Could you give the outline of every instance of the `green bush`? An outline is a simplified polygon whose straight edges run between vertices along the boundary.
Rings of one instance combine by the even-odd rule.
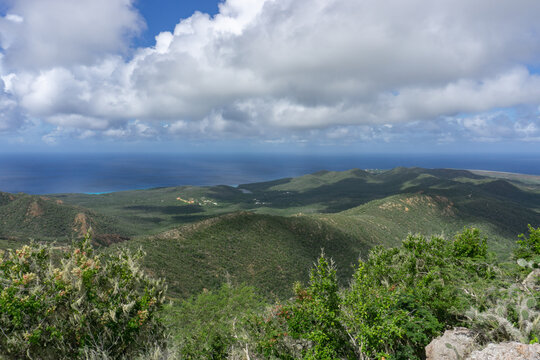
[[[311,269],[309,285],[305,288],[298,283],[294,285],[295,297],[282,304],[277,304],[261,315],[253,317],[249,325],[251,349],[265,359],[278,359],[287,360],[308,359],[312,360],[325,359],[345,359],[354,358],[354,354],[344,327],[340,319],[342,299],[339,292],[335,266],[332,261],[321,254],[315,266]]]
[[[486,241],[474,227],[456,236],[454,241],[435,236],[428,238],[418,235],[409,235],[399,248],[374,247],[365,261],[360,261],[348,288],[339,290],[334,263],[322,255],[310,273],[310,281],[307,287],[295,286],[295,297],[282,305],[278,305],[252,323],[251,329],[256,351],[269,359],[307,359],[316,360],[339,359],[422,359],[425,355],[425,346],[447,326],[462,325],[465,318],[464,314],[471,306],[485,303],[484,295],[497,270],[487,249]]]
[[[165,287],[162,281],[153,279],[144,274],[140,266],[141,252],[134,254],[122,250],[108,256],[94,253],[88,235],[83,241],[64,251],[62,258],[55,264],[52,260],[53,247],[33,243],[16,250],[10,250],[0,256],[0,281],[2,288],[0,295],[0,354],[9,359],[31,358],[48,359],[70,359],[97,356],[112,359],[133,358],[152,348],[165,346],[165,332],[159,316],[164,300]]]
[[[453,250],[454,256],[458,257],[479,258],[485,258],[487,255],[487,237],[481,237],[479,229],[475,228],[471,228],[469,229],[465,228],[462,233],[456,235],[453,245]]]
[[[247,319],[264,309],[265,304],[261,297],[256,293],[254,288],[247,286],[235,286],[225,283],[221,288],[215,291],[206,291],[190,298],[169,309],[167,322],[175,334],[174,339],[181,354],[181,359],[226,359],[233,353],[243,347],[242,342],[244,338],[244,329]]]
[[[310,343],[301,339],[293,339],[288,333],[287,321],[293,314],[280,303],[270,307],[263,312],[252,316],[247,323],[247,344],[252,353],[256,355],[255,359],[270,359],[291,360],[302,359],[302,355],[310,345]]]
[[[343,321],[351,338],[358,357],[368,359],[390,358],[395,359],[409,359],[422,358],[425,346],[443,327],[428,308],[421,304],[415,292],[395,286],[388,287],[382,284],[372,277],[365,263],[360,262],[350,287],[346,294],[343,306]]]
[[[532,259],[539,260],[536,262],[540,262],[540,227],[536,228],[536,229],[529,224],[528,227],[529,233],[527,237],[525,234],[520,234],[518,242],[519,248],[515,252],[515,257],[519,258]]]
[[[340,305],[342,300],[338,292],[339,291],[335,265],[332,260],[327,259],[322,252],[316,265],[311,269],[309,286],[304,288],[298,284],[295,287],[296,298],[294,302],[285,308],[286,314],[291,313],[287,320],[289,334],[295,339],[304,339],[311,343],[304,353],[303,359],[338,359],[346,357],[352,353],[345,330],[340,320],[341,310]]]
[[[464,313],[471,305],[483,302],[483,292],[496,270],[489,263],[486,240],[481,237],[479,231],[473,228],[456,235],[455,240],[451,241],[435,236],[428,238],[418,235],[409,235],[402,243],[400,248],[373,247],[366,262],[360,261],[350,287],[346,292],[342,310],[343,321],[351,338],[358,357],[369,359],[376,359],[384,357],[388,359],[423,359],[425,346],[446,326],[454,326],[462,323]]]

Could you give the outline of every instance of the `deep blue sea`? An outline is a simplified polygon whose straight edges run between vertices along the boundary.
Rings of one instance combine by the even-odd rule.
[[[96,193],[179,185],[234,185],[297,176],[323,170],[345,170],[353,168],[370,169],[389,169],[397,166],[435,168],[478,169],[540,175],[540,154],[503,155],[499,154],[465,155],[378,154],[354,155],[244,154],[199,154],[195,155],[183,154],[0,154],[0,191],[9,192],[23,192],[33,194],[62,193],[76,192],[83,193]]]

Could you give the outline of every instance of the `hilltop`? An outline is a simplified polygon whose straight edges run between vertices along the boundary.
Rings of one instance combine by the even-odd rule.
[[[12,244],[32,238],[38,240],[54,240],[63,242],[75,238],[84,236],[91,228],[94,233],[96,242],[106,245],[127,239],[126,233],[118,229],[113,218],[109,218],[89,209],[74,205],[65,204],[62,200],[49,197],[23,194],[12,194],[0,192],[0,241],[8,244]]]
[[[238,284],[246,283],[255,285],[270,297],[282,298],[291,295],[291,288],[282,284],[290,284],[297,280],[305,280],[307,276],[306,272],[323,249],[341,264],[351,265],[357,261],[359,254],[367,255],[370,244],[345,233],[338,228],[312,217],[287,217],[252,213],[242,211],[183,226],[155,236],[140,237],[119,245],[135,249],[142,247],[147,254],[144,260],[144,266],[153,274],[167,279],[170,295],[184,297],[208,289],[216,288],[228,280]],[[343,266],[343,274],[349,276],[352,272],[352,266]]]

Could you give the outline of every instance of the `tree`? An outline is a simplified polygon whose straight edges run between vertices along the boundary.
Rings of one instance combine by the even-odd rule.
[[[479,258],[485,258],[487,255],[487,237],[481,237],[479,229],[475,228],[471,228],[469,229],[465,228],[462,233],[456,235],[454,241],[453,248],[454,256],[458,257]]]
[[[339,294],[338,282],[334,263],[331,259],[327,259],[323,251],[317,262],[310,272],[309,286],[305,289],[299,284],[295,285],[296,300],[284,310],[292,314],[287,320],[289,332],[293,338],[308,340],[311,345],[306,350],[303,359],[335,359],[346,358],[352,353],[346,332],[340,321],[340,305],[342,300]]]
[[[528,227],[529,233],[527,237],[525,234],[520,234],[518,242],[519,248],[516,250],[515,255],[516,257],[521,258],[530,259],[534,257],[538,257],[540,254],[540,227],[536,228],[536,229],[529,224]]]

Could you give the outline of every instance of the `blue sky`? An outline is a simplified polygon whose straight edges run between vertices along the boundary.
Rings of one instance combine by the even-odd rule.
[[[155,36],[161,32],[166,31],[170,31],[181,19],[188,18],[196,11],[209,14],[214,16],[218,11],[218,1],[214,0],[199,0],[195,1],[173,0],[138,0],[134,4],[141,14],[146,23],[146,30],[134,41],[134,45],[138,47],[146,47],[155,45]]]
[[[496,1],[482,0],[472,1],[390,0],[382,4],[377,0],[225,0],[219,6],[217,1],[125,0],[5,0],[0,3],[0,152],[148,151],[233,151],[346,153],[355,152],[540,152],[540,5],[537,0]]]

